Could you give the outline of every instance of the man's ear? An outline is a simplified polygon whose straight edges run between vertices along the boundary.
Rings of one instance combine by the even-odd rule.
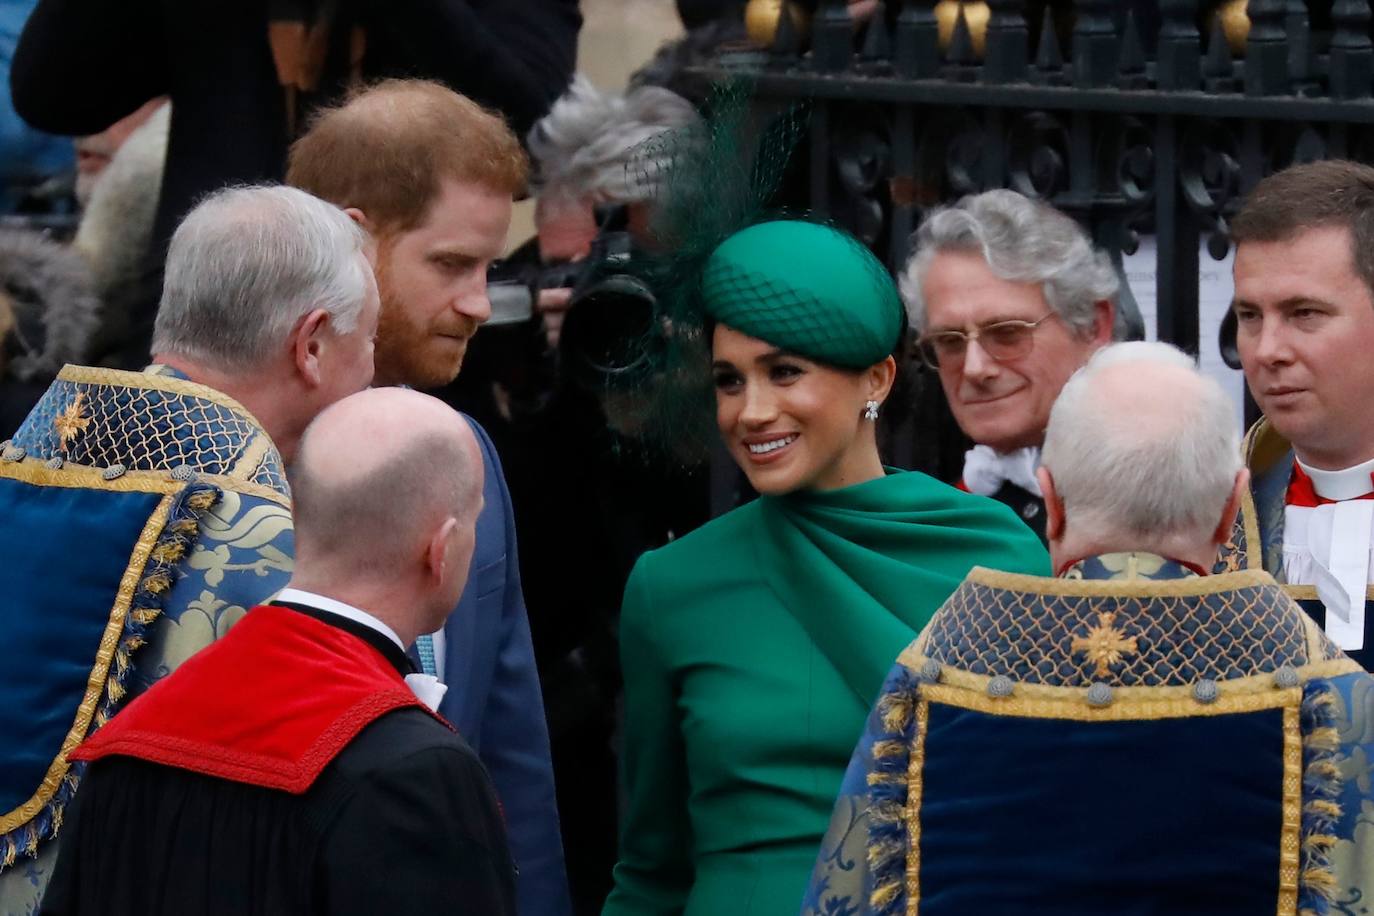
[[[367,240],[364,246],[364,254],[369,263],[375,270],[377,263],[377,233],[375,224],[362,210],[356,207],[347,207],[342,211],[367,233]]]
[[[1099,346],[1105,346],[1113,342],[1113,338],[1116,307],[1112,301],[1103,299],[1094,303],[1094,323],[1092,331],[1092,341]]]
[[[360,209],[356,207],[347,207],[342,210],[346,215],[366,231],[370,233],[374,232],[374,225],[367,215]]]
[[[323,309],[315,309],[304,316],[298,323],[290,340],[291,354],[295,368],[308,387],[319,388],[323,381],[323,371],[320,360],[322,350],[326,345],[324,337],[329,327],[329,313]]]
[[[425,556],[426,569],[430,577],[436,584],[442,583],[447,572],[448,552],[449,544],[458,526],[458,520],[450,515],[434,532],[427,546]]]
[[[1036,470],[1036,475],[1041,487],[1046,513],[1046,536],[1049,541],[1056,541],[1063,538],[1065,526],[1065,516],[1063,503],[1057,491],[1051,472],[1043,465]]]
[[[1212,539],[1215,544],[1220,545],[1229,541],[1246,491],[1249,487],[1250,471],[1243,467],[1237,474],[1230,494],[1217,527],[1213,533]]]

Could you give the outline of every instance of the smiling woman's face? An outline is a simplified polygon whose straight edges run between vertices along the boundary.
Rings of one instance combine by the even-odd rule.
[[[713,335],[713,371],[718,427],[731,454],[759,493],[776,495],[802,489],[830,490],[872,478],[875,466],[881,474],[871,422],[862,418],[867,399],[885,396],[888,384],[875,380],[876,369],[851,372],[832,368],[784,351],[771,344],[718,324]]]
[[[1052,406],[1065,382],[1105,340],[1111,326],[1095,336],[1078,336],[1057,316],[1036,327],[1031,349],[1023,356],[1000,363],[991,359],[977,342],[970,342],[964,360],[940,364],[939,378],[959,427],[975,442],[1002,452],[1042,443]],[[932,260],[923,279],[927,332],[962,331],[1005,320],[1035,322],[1051,312],[1039,284],[1004,280],[994,275],[980,253],[952,250],[939,252]]]

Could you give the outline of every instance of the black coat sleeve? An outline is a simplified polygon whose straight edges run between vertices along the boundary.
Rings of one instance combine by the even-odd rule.
[[[363,0],[362,17],[368,36],[367,67],[371,75],[421,76],[441,80],[457,91],[503,113],[521,138],[570,83],[575,61],[577,37],[582,22],[576,0],[409,0],[401,5],[390,0]]]
[[[454,89],[504,113],[521,136],[546,111],[571,80],[581,19],[576,0],[356,0],[360,18],[368,33],[366,67],[370,76],[413,76],[440,79]],[[33,126],[53,133],[82,134],[98,132],[154,97],[172,91],[170,42],[179,38],[169,32],[160,0],[39,0],[17,45],[11,71],[11,88],[17,112]],[[191,18],[206,29],[215,28],[212,15]]]
[[[55,134],[82,135],[100,132],[154,97],[168,93],[170,87],[160,5],[154,0],[39,0],[22,31],[11,65],[10,83],[15,109],[32,127]]]
[[[434,747],[416,752],[362,777],[356,790],[346,800],[322,842],[317,867],[317,895],[323,911],[342,916],[435,911],[436,907],[452,914],[515,915],[514,865],[507,849],[499,808],[484,768],[471,750],[449,747]]]

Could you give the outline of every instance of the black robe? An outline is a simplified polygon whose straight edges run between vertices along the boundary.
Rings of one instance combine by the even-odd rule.
[[[346,745],[302,795],[241,783],[128,757],[112,756],[92,762],[65,822],[57,864],[39,914],[126,914],[192,916],[445,913],[460,914],[515,914],[514,870],[496,797],[481,762],[465,742],[422,710],[407,707],[380,716]],[[406,658],[383,637],[331,614],[310,613],[366,638],[404,672]]]

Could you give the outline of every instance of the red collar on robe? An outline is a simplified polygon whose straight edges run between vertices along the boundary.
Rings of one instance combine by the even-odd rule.
[[[387,712],[412,706],[429,712],[406,685],[401,674],[374,647],[344,630],[284,607],[268,605],[255,608],[223,638],[189,659],[172,675],[152,686],[70,755],[70,759],[90,761],[113,755],[127,756],[225,779],[299,794],[307,790],[323,770],[362,729]]]
[[[1299,507],[1314,508],[1321,505],[1332,504],[1339,501],[1317,495],[1312,479],[1295,460],[1293,464],[1291,479],[1286,494],[1286,505]],[[1352,499],[1374,499],[1374,492],[1370,492]],[[1374,474],[1371,474],[1371,482],[1374,482]]]

